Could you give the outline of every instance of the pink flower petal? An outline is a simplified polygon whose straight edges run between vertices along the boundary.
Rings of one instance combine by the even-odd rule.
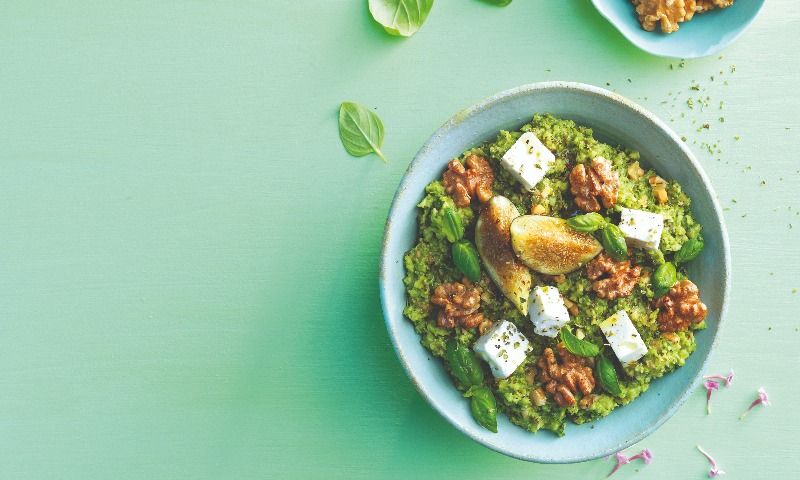
[[[757,394],[757,398],[753,401],[745,412],[740,416],[740,420],[744,418],[749,412],[751,410],[755,407],[760,404],[764,406],[770,406],[770,402],[767,393],[763,387],[759,387]]]
[[[608,478],[619,470],[621,466],[631,463],[633,460],[640,459],[646,464],[649,464],[652,460],[653,456],[651,451],[648,449],[644,449],[639,453],[630,457],[628,457],[621,452],[617,452],[615,455],[615,461],[616,463],[611,472],[605,477]],[[605,458],[607,459],[611,457],[610,456]]]
[[[650,464],[653,458],[652,452],[647,448],[643,449],[640,453],[635,455],[629,458],[631,459],[628,460],[632,461],[636,459],[642,459],[645,464]]]
[[[732,368],[730,373],[725,376],[719,374],[713,375],[704,376],[703,379],[708,379],[719,380],[724,382],[726,387],[730,387],[732,385],[734,378],[734,372]]]
[[[707,414],[710,414],[711,410],[711,403],[710,403],[712,392],[713,390],[717,390],[720,388],[720,384],[714,380],[705,380],[704,385],[707,391]]]
[[[696,445],[697,449],[704,455],[709,462],[711,466],[711,468],[708,474],[708,478],[713,478],[726,473],[723,470],[719,468],[714,458],[708,453],[699,445]]]

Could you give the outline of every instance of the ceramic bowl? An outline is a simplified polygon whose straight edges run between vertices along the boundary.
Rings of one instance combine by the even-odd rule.
[[[523,86],[497,94],[455,115],[434,133],[412,161],[395,195],[386,225],[379,280],[382,307],[391,340],[405,370],[423,397],[450,423],[477,442],[504,454],[524,460],[546,463],[574,463],[612,454],[645,438],[677,411],[697,385],[717,338],[730,284],[730,265],[728,241],[721,211],[708,178],[689,149],[666,124],[636,104],[616,94],[597,87],[577,83],[549,82]],[[473,146],[494,138],[501,129],[513,130],[528,122],[536,112],[548,112],[593,128],[597,139],[640,151],[643,165],[655,168],[661,175],[678,181],[693,200],[692,211],[704,228],[705,250],[690,266],[691,277],[698,284],[709,310],[708,328],[697,333],[697,348],[683,367],[652,383],[650,389],[635,401],[590,424],[578,425],[568,424],[565,436],[560,438],[547,431],[531,433],[509,422],[505,414],[498,417],[498,434],[484,429],[473,420],[468,405],[454,386],[442,363],[423,348],[411,322],[402,315],[405,304],[403,254],[413,246],[417,238],[417,204],[423,196],[424,186],[442,175],[448,161]]]
[[[607,19],[630,41],[639,48],[654,55],[677,58],[696,58],[715,54],[737,39],[755,19],[763,6],[766,0],[739,0],[730,7],[695,15],[691,21],[681,23],[678,31],[670,34],[663,34],[658,31],[649,32],[642,29],[638,21],[632,4],[627,0],[593,0],[595,7]]]

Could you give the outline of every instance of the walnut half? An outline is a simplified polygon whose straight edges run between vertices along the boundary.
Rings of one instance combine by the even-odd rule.
[[[601,298],[611,300],[627,296],[631,294],[641,275],[641,267],[637,266],[631,266],[630,260],[620,261],[616,261],[604,252],[590,262],[587,266],[587,276],[592,282],[592,289]]]
[[[706,305],[700,300],[698,287],[690,280],[686,279],[680,281],[671,287],[667,294],[657,299],[655,305],[660,311],[657,318],[660,332],[674,332],[687,330],[692,323],[700,323],[706,318],[708,311]]]
[[[537,363],[539,369],[539,379],[544,386],[545,392],[550,395],[559,406],[565,407],[576,403],[575,395],[580,392],[584,396],[590,395],[595,386],[595,380],[593,376],[591,365],[591,359],[576,356],[566,350],[563,344],[559,343],[557,347],[560,365],[556,359],[556,355],[551,348],[545,348]],[[587,406],[588,400],[583,406]]]
[[[431,299],[432,303],[441,307],[437,316],[437,326],[444,328],[454,328],[458,325],[464,328],[475,328],[486,321],[482,313],[479,313],[481,292],[479,288],[472,286],[468,280],[463,283],[456,282],[441,284],[435,288]]]
[[[492,187],[494,180],[494,175],[488,160],[475,154],[468,156],[464,164],[455,159],[451,161],[443,175],[443,184],[447,193],[451,196],[458,207],[468,207],[473,196],[477,197],[480,202],[486,202],[493,196]]]
[[[571,190],[578,208],[587,212],[598,212],[601,207],[598,197],[601,201],[604,208],[610,208],[616,203],[620,182],[617,173],[612,170],[610,162],[602,157],[596,157],[588,166],[581,164],[576,165],[571,172],[569,178],[571,186]]]
[[[648,31],[653,31],[658,23],[663,33],[670,33],[678,30],[679,26],[678,23],[691,19],[694,13],[694,8],[687,8],[686,0],[632,0],[642,28]],[[695,0],[688,0],[693,4]]]

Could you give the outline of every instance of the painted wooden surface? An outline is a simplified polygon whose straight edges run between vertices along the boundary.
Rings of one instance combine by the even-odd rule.
[[[735,385],[715,394],[713,414],[704,414],[705,393],[699,390],[678,414],[642,444],[656,454],[651,466],[629,465],[615,478],[703,478],[708,466],[694,448],[699,443],[713,453],[731,478],[792,478],[797,472],[799,329],[800,135],[800,68],[798,62],[800,15],[791,1],[772,0],[749,32],[718,57],[680,63],[639,53],[584,1],[517,1],[503,10],[475,0],[439,0],[421,32],[409,39],[389,38],[368,16],[365,1],[118,1],[6,2],[0,10],[0,361],[0,470],[5,478],[542,478],[602,478],[612,466],[603,460],[572,466],[539,466],[505,458],[470,441],[435,414],[408,382],[389,344],[377,298],[377,263],[383,224],[394,190],[414,153],[434,130],[453,113],[494,92],[534,81],[561,79],[607,86],[653,110],[687,138],[712,178],[726,211],[734,263],[734,294],[712,369],[737,371]],[[386,123],[386,166],[375,157],[352,159],[340,147],[336,127],[337,106],[346,99],[373,106]],[[736,421],[761,385],[771,394],[773,406]],[[686,105],[688,96],[709,98],[707,107]]]

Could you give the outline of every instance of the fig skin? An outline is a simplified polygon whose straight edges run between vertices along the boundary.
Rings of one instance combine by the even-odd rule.
[[[512,248],[510,230],[512,221],[521,214],[511,201],[502,196],[494,196],[483,208],[475,228],[475,241],[478,252],[486,271],[501,291],[516,307],[524,315],[528,314],[528,302],[532,286],[532,276],[528,268],[517,258]]]
[[[601,252],[603,247],[592,235],[575,231],[567,223],[565,219],[538,215],[524,215],[514,219],[509,229],[511,238],[512,249],[520,260],[529,268],[542,274],[553,275],[565,274],[576,270],[591,260]]]

